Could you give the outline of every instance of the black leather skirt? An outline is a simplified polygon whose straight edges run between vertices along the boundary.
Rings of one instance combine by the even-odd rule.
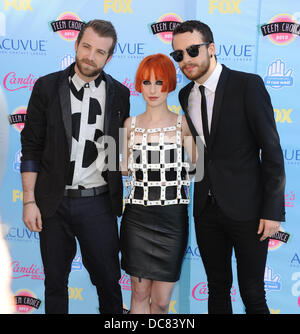
[[[181,204],[162,206],[145,206],[133,204],[127,204],[122,218],[120,234],[121,244],[121,264],[122,268],[128,274],[136,277],[159,281],[174,282],[178,281],[180,277],[182,263],[187,245],[188,235],[188,214],[187,205]]]

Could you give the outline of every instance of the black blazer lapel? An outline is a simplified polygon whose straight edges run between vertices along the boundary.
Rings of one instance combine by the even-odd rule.
[[[196,138],[198,135],[197,131],[195,128],[191,119],[189,115],[188,106],[188,98],[192,89],[194,85],[194,82],[192,81],[179,92],[179,99],[182,109],[185,114],[188,125],[195,140],[196,142]]]
[[[210,146],[211,148],[215,135],[218,121],[222,103],[225,88],[227,79],[230,71],[226,66],[222,65],[223,68],[216,88],[214,103],[213,108],[212,121],[211,125],[210,138]]]
[[[110,127],[113,108],[112,109],[115,93],[115,88],[111,77],[103,72],[104,77],[106,82],[106,94],[105,111],[104,128],[104,132],[106,136],[107,134],[108,136]]]
[[[58,91],[59,89],[59,95],[63,122],[69,149],[69,153],[71,153],[72,137],[72,118],[70,94],[70,90],[68,78],[69,68],[68,68],[63,72],[61,82],[60,80]]]
[[[192,81],[180,90],[179,95],[179,100],[181,104],[182,108],[185,113],[188,112],[188,98],[192,88],[193,88],[194,84],[194,82]]]

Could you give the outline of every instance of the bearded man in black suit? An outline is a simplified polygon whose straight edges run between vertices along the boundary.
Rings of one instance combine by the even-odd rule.
[[[83,26],[75,43],[76,61],[63,71],[52,73],[38,79],[34,86],[27,110],[27,118],[21,135],[22,149],[22,159],[21,166],[23,189],[23,221],[30,230],[40,232],[41,253],[45,272],[45,313],[68,313],[68,279],[73,259],[76,253],[76,238],[79,242],[84,265],[90,274],[91,280],[97,289],[101,313],[122,313],[122,298],[120,286],[118,282],[120,278],[118,229],[116,217],[122,214],[122,180],[119,168],[119,131],[129,114],[129,90],[102,70],[111,59],[117,39],[116,31],[110,22],[101,20],[92,20]],[[108,158],[105,145],[114,141],[113,150],[108,150]],[[115,161],[114,166],[106,163],[107,157],[110,162]]]
[[[179,99],[196,143],[204,145],[204,178],[194,184],[194,207],[193,211],[197,241],[207,276],[209,292],[208,309],[209,313],[232,313],[230,293],[232,285],[232,253],[234,249],[237,265],[237,270],[240,293],[247,313],[269,313],[264,291],[264,274],[267,255],[269,237],[279,230],[281,222],[285,220],[284,197],[285,180],[284,163],[270,98],[262,80],[258,75],[231,70],[217,62],[215,55],[215,46],[212,32],[208,26],[200,21],[190,20],[178,25],[174,30],[172,44],[174,51],[170,54],[179,65],[182,71],[191,82],[179,92]]]

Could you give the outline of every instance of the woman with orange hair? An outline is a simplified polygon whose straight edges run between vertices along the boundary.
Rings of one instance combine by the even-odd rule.
[[[161,53],[144,58],[138,68],[136,76],[135,87],[137,91],[141,92],[146,103],[146,111],[135,117],[128,118],[124,123],[124,127],[127,131],[125,148],[123,156],[123,170],[128,170],[128,178],[126,182],[128,193],[125,199],[126,204],[122,220],[120,233],[122,258],[121,263],[122,267],[131,277],[131,285],[132,289],[130,313],[167,313],[169,303],[174,285],[179,280],[183,258],[186,248],[188,236],[188,217],[187,206],[189,202],[189,180],[187,170],[189,165],[184,159],[184,148],[194,163],[195,149],[191,134],[184,116],[175,114],[168,109],[167,101],[168,93],[176,89],[176,71],[171,59]]]

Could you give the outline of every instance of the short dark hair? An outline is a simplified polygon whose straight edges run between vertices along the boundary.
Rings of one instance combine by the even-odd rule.
[[[188,32],[192,32],[191,33],[195,30],[202,34],[205,43],[206,42],[214,42],[213,34],[209,26],[206,24],[200,21],[196,20],[188,20],[183,22],[177,26],[176,27],[173,32],[173,36],[177,34]]]
[[[117,35],[114,27],[111,22],[103,20],[95,19],[84,24],[81,29],[77,37],[77,43],[79,44],[82,37],[86,29],[90,27],[91,28],[100,36],[103,37],[110,37],[114,40],[113,41],[112,45],[109,51],[109,56],[113,54],[117,40]]]

